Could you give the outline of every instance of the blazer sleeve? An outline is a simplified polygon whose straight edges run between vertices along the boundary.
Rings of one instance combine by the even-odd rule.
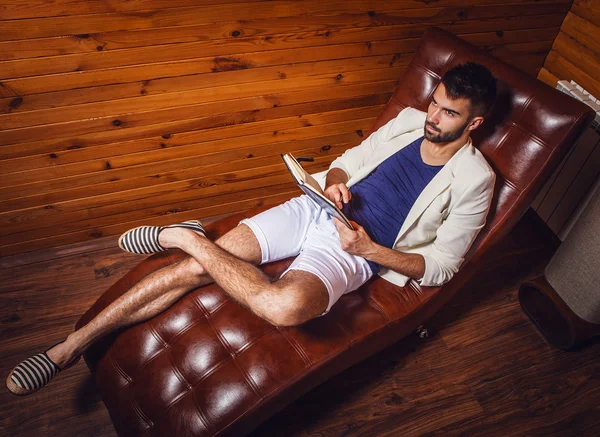
[[[418,282],[425,286],[438,286],[450,280],[457,271],[463,262],[466,254],[486,222],[486,218],[490,208],[494,190],[495,176],[494,172],[490,170],[477,180],[469,180],[467,188],[463,193],[447,217],[438,229],[430,253],[424,254],[425,266],[425,274]]]
[[[365,165],[372,156],[376,148],[382,143],[388,140],[396,134],[396,132],[402,124],[401,120],[406,112],[413,108],[407,107],[400,112],[397,116],[371,134],[363,141],[359,145],[347,150],[339,157],[332,162],[329,169],[338,168],[345,171],[349,179],[362,167]]]

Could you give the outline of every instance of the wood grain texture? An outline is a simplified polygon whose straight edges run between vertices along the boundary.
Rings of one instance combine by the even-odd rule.
[[[531,209],[496,249],[488,253],[475,277],[426,324],[430,334],[428,339],[409,337],[332,378],[300,398],[262,425],[249,437],[366,436],[587,437],[595,437],[600,426],[600,381],[600,342],[596,341],[574,351],[566,352],[552,348],[521,311],[517,298],[518,287],[523,282],[541,273],[557,247],[557,240]],[[20,360],[59,341],[72,331],[74,323],[105,290],[140,261],[140,257],[120,251],[116,246],[116,237],[108,237],[89,242],[13,256],[0,258],[0,370],[3,376]],[[20,436],[53,435],[64,437],[91,436],[116,437],[107,412],[97,394],[87,368],[80,364],[60,375],[43,390],[30,397],[15,397],[6,390],[0,391],[0,434]]]
[[[25,3],[21,0],[4,0],[0,18],[4,20],[40,17],[51,17],[69,15],[81,15],[99,13],[114,12],[114,3],[108,3],[104,0],[88,0],[84,2],[73,0],[53,0],[50,4],[44,0],[29,0]],[[184,7],[193,4],[188,0],[133,0],[118,6],[121,12],[132,12],[144,10],[149,10]],[[473,0],[469,1],[459,0],[443,0],[438,2],[440,6],[485,5],[492,8],[497,4],[496,0]],[[416,0],[399,0],[392,3],[402,10],[408,10],[422,7],[423,3]],[[372,11],[383,6],[380,1],[360,1],[362,7],[372,7]],[[219,4],[232,3],[248,3],[252,1],[260,2],[264,0],[220,0]],[[199,6],[214,5],[214,0],[194,0],[193,5]],[[570,5],[571,0],[555,0],[555,3],[560,3]]]
[[[537,78],[555,87],[557,80],[574,80],[585,89],[597,98],[600,98],[600,3],[593,0],[575,0],[570,11],[566,16],[559,33],[555,40],[551,51],[545,61],[544,66]]]
[[[593,0],[574,0],[571,10],[572,12],[580,17],[584,17],[588,21],[596,26],[600,26],[600,6],[597,1]]]
[[[0,255],[10,255],[117,234],[133,225],[224,214],[261,202],[274,203],[290,187],[277,157],[280,152],[300,152],[318,157],[311,170],[326,169],[331,160],[362,140],[408,65],[424,30],[433,25],[444,28],[536,77],[571,5],[571,0],[532,0],[508,3],[497,0],[401,0],[387,3],[376,0],[271,0],[145,0],[77,1],[5,0],[0,7],[0,167]]]
[[[561,1],[554,3],[521,3],[505,5],[472,6],[397,10],[396,2],[389,4],[383,4],[367,19],[360,13],[346,13],[334,15],[283,17],[259,20],[245,20],[242,34],[240,23],[231,22],[169,27],[132,31],[118,31],[79,35],[72,38],[61,37],[39,38],[28,40],[8,41],[0,42],[0,57],[4,59],[24,59],[36,57],[95,52],[100,47],[104,50],[122,49],[152,45],[152,41],[158,40],[166,44],[197,41],[225,39],[235,35],[237,39],[273,34],[284,34],[294,32],[323,32],[332,27],[370,27],[374,25],[384,25],[401,24],[401,36],[408,37],[415,34],[424,22],[437,22],[446,26],[449,19],[458,20],[451,25],[457,25],[466,20],[494,18],[505,16],[564,13],[570,9],[568,3]]]

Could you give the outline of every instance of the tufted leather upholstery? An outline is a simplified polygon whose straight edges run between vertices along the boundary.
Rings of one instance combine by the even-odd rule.
[[[373,129],[377,129],[408,105],[424,110],[442,75],[451,67],[471,59],[489,67],[500,80],[501,94],[484,128],[475,131],[474,140],[497,173],[495,198],[487,222],[458,274],[442,287],[420,287],[413,281],[401,289],[381,279],[373,279],[358,290],[342,297],[328,315],[295,328],[275,328],[233,301],[215,285],[200,288],[187,295],[167,311],[152,319],[97,342],[84,356],[120,436],[165,436],[243,435],[302,394],[333,375],[406,336],[430,317],[460,288],[476,269],[478,259],[516,223],[546,180],[565,155],[577,135],[591,121],[593,114],[587,107],[482,52],[444,31],[433,28],[426,32],[412,62]],[[150,257],[112,286],[77,323],[81,326],[148,273],[178,260],[184,255],[174,250]],[[242,214],[219,222],[209,230],[213,238],[237,224]],[[264,267],[267,274],[277,277],[291,261],[285,260]]]

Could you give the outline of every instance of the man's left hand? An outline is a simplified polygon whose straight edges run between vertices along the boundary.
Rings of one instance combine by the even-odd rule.
[[[343,250],[353,255],[360,256],[368,259],[368,256],[374,249],[375,244],[361,225],[351,220],[354,230],[349,229],[342,221],[335,217],[333,217],[335,225],[337,227],[341,242],[341,246]]]

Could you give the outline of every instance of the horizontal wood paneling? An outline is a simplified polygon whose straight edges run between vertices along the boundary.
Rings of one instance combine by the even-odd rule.
[[[595,26],[600,27],[600,7],[597,1],[593,0],[575,0],[572,5],[571,11],[578,16],[583,18],[590,23],[594,24]]]
[[[57,16],[44,16],[27,20],[30,28],[25,37],[23,33],[22,20],[7,20],[0,24],[0,40],[16,40],[65,35],[78,35],[119,30],[127,31],[160,27],[195,25],[204,25],[224,21],[222,17],[227,17],[226,21],[234,21],[277,18],[284,17],[310,15],[332,15],[371,12],[370,18],[378,11],[391,9],[379,0],[345,0],[342,9],[336,0],[306,0],[300,1],[288,0],[278,1],[224,2],[208,4],[204,1],[179,2],[181,7],[171,8],[152,6],[147,10],[140,4],[139,9],[134,6],[130,10],[122,9],[123,3],[139,4],[136,2],[114,1],[106,13],[84,14],[75,11]],[[452,6],[456,7],[475,6],[492,7],[502,5],[498,0],[440,0],[435,3],[436,8],[444,6]],[[406,11],[408,18],[412,15],[411,9],[422,9],[424,2],[417,0],[401,0],[393,2],[392,10]],[[64,20],[64,15],[77,16],[77,20]],[[548,3],[571,3],[568,1],[556,0]],[[23,1],[24,5],[31,2]]]
[[[365,43],[374,40],[385,40],[393,38],[402,38],[403,25],[343,28],[330,31],[293,34],[282,34],[257,38],[234,38],[227,42],[222,40],[185,43],[178,44],[177,50],[170,44],[122,49],[111,51],[103,50],[100,57],[97,52],[5,61],[0,72],[0,79],[8,79],[71,72],[76,72],[162,61],[175,61],[194,58],[200,53],[206,56],[222,56],[246,52],[267,51],[307,47],[316,47],[337,44],[353,43],[360,41]],[[471,20],[451,26],[451,30],[458,33],[468,30],[469,32],[502,31],[523,28],[524,22],[533,27],[539,28],[560,26],[564,14],[550,14],[551,15],[503,17],[491,20]],[[434,23],[426,24],[409,33],[420,35],[429,26]],[[413,38],[406,41],[405,47],[410,50],[419,42]]]
[[[282,151],[315,156],[310,171],[325,170],[333,158],[361,141],[391,94],[411,58],[423,32],[431,25],[442,27],[536,77],[571,5],[571,0],[547,0],[506,3],[495,0],[441,0],[430,4],[417,0],[394,1],[351,0],[341,3],[331,0],[224,0],[137,0],[131,1],[5,0],[0,9],[0,157],[3,176],[0,180],[0,255],[13,254],[117,234],[144,223],[165,224],[173,221],[214,216],[246,209],[257,204],[275,204],[298,193],[278,158]],[[565,56],[564,61],[585,67],[591,60]],[[567,50],[573,47],[569,40],[559,41]]]
[[[574,80],[596,97],[600,99],[600,2],[593,0],[575,0],[570,11],[566,16],[559,33],[539,75],[537,78],[555,87],[558,80]]]
[[[36,38],[34,46],[31,40],[21,41],[0,42],[0,54],[6,59],[16,59],[77,53],[93,52],[106,49],[111,50],[152,45],[152,41],[158,40],[163,44],[223,39],[233,36],[239,39],[267,35],[276,35],[289,33],[326,31],[332,28],[361,27],[371,27],[375,25],[404,24],[403,32],[409,32],[417,27],[420,21],[446,23],[450,20],[463,19],[486,19],[507,16],[511,17],[517,14],[530,15],[564,14],[569,8],[568,3],[562,2],[541,4],[528,2],[508,6],[500,5],[454,7],[400,10],[396,4],[380,5],[386,9],[378,9],[369,19],[365,19],[364,13],[350,13],[346,11],[338,15],[282,17],[259,20],[245,20],[243,34],[237,22],[214,23],[139,30],[100,32],[93,34],[81,34],[70,38],[58,37]],[[451,24],[459,24],[460,21]]]
[[[410,58],[416,43],[414,39],[409,46],[404,39],[391,40],[362,42],[321,46],[317,51],[310,47],[305,47],[272,51],[241,53],[224,53],[217,57],[194,58],[175,62],[157,62],[130,67],[119,67],[115,69],[102,69],[46,75],[41,78],[37,76],[4,80],[0,89],[0,96],[5,97],[0,112],[8,112],[17,110],[28,103],[14,96],[25,94],[32,95],[29,100],[44,98],[33,94],[43,93],[56,102],[62,102],[60,95],[54,95],[52,91],[73,89],[76,97],[80,99],[98,95],[100,97],[106,92],[110,93],[114,87],[123,88],[122,83],[139,82],[135,88],[135,93],[144,94],[157,80],[206,73],[216,73],[226,71],[249,71],[249,76],[253,70],[247,69],[280,65],[289,65],[289,60],[293,59],[297,65],[308,62],[338,59],[346,60],[384,54],[392,55],[394,61],[404,58]],[[548,28],[520,29],[502,32],[492,37],[488,34],[467,34],[462,37],[480,45],[491,46],[495,43],[504,44],[534,41],[546,41],[553,40],[557,32],[556,27]],[[118,84],[100,88],[101,86],[115,83],[115,74],[119,76]],[[418,32],[420,36],[425,27],[421,26]],[[88,88],[84,94],[79,88]]]

